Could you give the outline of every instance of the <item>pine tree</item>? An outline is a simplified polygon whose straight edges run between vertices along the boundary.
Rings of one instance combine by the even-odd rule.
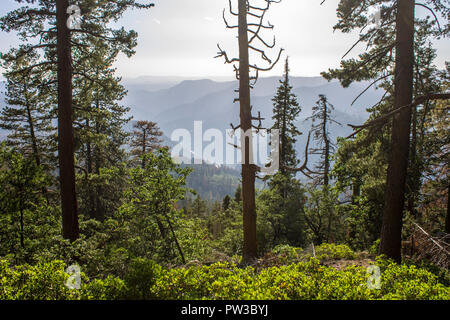
[[[441,99],[447,96],[437,93],[430,95],[418,97],[413,101],[414,63],[415,1],[411,0],[401,0],[393,2],[379,1],[363,2],[348,0],[341,0],[338,6],[339,22],[333,27],[347,33],[359,27],[366,31],[361,32],[359,39],[349,52],[359,43],[367,43],[367,51],[359,55],[359,59],[341,60],[341,69],[330,70],[322,74],[328,79],[337,78],[345,88],[354,81],[369,80],[374,80],[369,86],[373,86],[380,81],[393,77],[393,92],[394,105],[391,113],[383,118],[377,119],[373,124],[387,123],[392,119],[391,155],[387,171],[386,194],[381,235],[380,253],[399,262],[401,261],[401,235],[410,147],[410,137],[412,113],[411,107],[419,105],[432,99]],[[426,2],[432,5],[435,11],[447,17],[450,11],[448,7],[439,0],[430,0]],[[380,20],[376,26],[370,26],[371,20],[368,15],[369,9],[380,9]],[[445,35],[450,30],[447,25],[444,31],[440,30],[432,31],[436,35]],[[420,5],[432,10],[425,4]]]
[[[4,32],[16,31],[25,43],[20,45],[19,50],[10,52],[18,59],[28,55],[34,55],[38,57],[36,63],[21,71],[29,70],[39,67],[44,67],[52,73],[49,78],[42,75],[43,85],[53,85],[54,93],[54,98],[58,106],[58,151],[60,190],[63,225],[63,236],[72,241],[79,237],[77,200],[75,189],[75,163],[74,159],[75,147],[73,128],[73,76],[83,72],[77,68],[78,64],[72,55],[74,47],[84,47],[83,43],[77,42],[77,35],[84,35],[115,48],[129,56],[133,55],[137,34],[133,31],[127,32],[122,28],[118,30],[112,29],[108,22],[119,19],[128,8],[151,8],[153,4],[140,4],[133,0],[125,1],[109,1],[103,0],[94,2],[89,0],[78,1],[82,16],[81,29],[69,29],[69,0],[42,0],[38,1],[32,0],[26,2],[34,4],[34,7],[24,6],[10,12],[0,19],[0,27]],[[39,42],[35,45],[27,41],[33,38],[40,38]],[[23,0],[15,0],[22,4]]]
[[[26,57],[19,60],[11,60],[9,55],[3,55],[3,67],[7,70],[4,74],[6,78],[6,106],[0,111],[0,128],[10,131],[7,138],[8,144],[34,160],[37,166],[45,165],[47,172],[55,168],[55,160],[53,155],[56,150],[55,130],[52,121],[54,114],[47,90],[39,86],[40,82],[41,70],[29,70],[26,68],[34,62],[28,61]],[[27,71],[20,72],[23,68]]]
[[[130,110],[119,103],[126,94],[126,90],[120,83],[120,79],[114,75],[113,64],[118,51],[101,43],[97,43],[81,52],[75,51],[74,55],[79,61],[78,68],[83,71],[83,76],[74,76],[74,117],[76,149],[77,158],[82,177],[78,185],[80,204],[80,212],[93,218],[102,220],[108,213],[111,213],[121,205],[120,195],[123,191],[120,187],[125,183],[105,184],[102,177],[101,169],[107,169],[121,166],[121,162],[126,161],[126,153],[124,149],[128,135],[124,129],[124,125],[131,119],[125,115]]]
[[[161,144],[162,140],[160,138],[163,134],[155,122],[147,121],[137,121],[133,126],[135,129],[132,134],[132,139],[130,144],[132,148],[131,153],[135,156],[137,161],[141,161],[142,168],[146,167],[145,166],[145,158],[143,155],[153,152],[161,148]]]
[[[331,140],[329,130],[330,125],[333,123],[340,125],[341,124],[332,118],[331,114],[334,109],[333,105],[329,103],[325,95],[319,95],[319,99],[316,104],[312,109],[313,112],[312,116],[307,118],[307,120],[312,120],[312,127],[311,131],[318,146],[312,150],[312,154],[316,154],[320,155],[320,161],[318,165],[316,165],[316,174],[317,172],[319,177],[316,183],[328,188],[329,182],[331,160],[331,156],[335,152],[336,146]]]
[[[226,195],[223,200],[222,203],[222,208],[224,211],[228,210],[229,207],[231,202],[231,197],[228,195]]]
[[[294,167],[299,164],[296,154],[295,148],[296,136],[300,135],[301,133],[295,125],[295,121],[301,111],[301,108],[298,103],[295,94],[292,93],[292,87],[289,82],[289,62],[287,57],[285,64],[285,70],[284,79],[280,81],[280,85],[275,96],[272,100],[274,105],[272,118],[274,122],[272,129],[279,129],[280,138],[279,157],[281,166],[280,171],[282,175],[291,177],[292,173],[287,171],[284,166]]]

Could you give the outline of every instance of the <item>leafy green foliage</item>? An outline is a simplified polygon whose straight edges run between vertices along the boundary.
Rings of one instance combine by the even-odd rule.
[[[141,258],[137,258],[132,261],[130,265],[130,270],[125,277],[125,283],[129,289],[128,296],[134,299],[150,299],[150,290],[156,282],[156,279],[159,275],[161,267],[156,264],[152,261],[143,259]]]
[[[21,154],[7,147],[3,142],[0,146],[0,187],[0,255],[14,254],[16,261],[32,260],[32,255],[37,253],[42,247],[43,242],[35,239],[45,238],[58,232],[58,221],[54,210],[47,205],[42,193],[42,189],[48,184],[48,176],[44,174],[42,168],[36,165],[34,159],[26,158]]]
[[[328,267],[321,266],[316,258],[309,261],[280,267],[263,268],[260,272],[256,272],[254,268],[248,267],[243,269],[229,263],[218,263],[208,266],[164,270],[151,291],[161,299],[290,299],[294,300],[305,299],[388,299],[448,299],[450,295],[450,289],[439,283],[434,275],[425,270],[412,267],[389,264],[382,274],[381,289],[368,289],[367,282],[369,275],[364,268],[353,266],[341,271]]]
[[[327,260],[350,259],[356,259],[356,254],[346,245],[340,245],[324,243],[320,245],[315,248],[315,253],[317,258],[322,261]]]

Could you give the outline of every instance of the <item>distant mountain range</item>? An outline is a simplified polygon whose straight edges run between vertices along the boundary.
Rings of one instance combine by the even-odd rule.
[[[203,121],[203,130],[214,128],[224,131],[230,128],[230,123],[239,124],[239,104],[232,101],[238,96],[235,91],[238,87],[237,81],[215,81],[207,79],[187,80],[163,78],[159,82],[153,77],[123,81],[129,93],[124,101],[125,105],[130,106],[134,120],[147,120],[156,121],[165,134],[167,141],[174,129],[184,128],[192,132],[194,121]],[[367,108],[375,104],[383,94],[382,90],[371,88],[351,106],[352,101],[368,86],[367,82],[356,83],[348,88],[344,88],[336,81],[329,82],[321,77],[291,77],[290,82],[301,106],[302,110],[296,123],[298,127],[304,134],[299,137],[296,146],[299,158],[303,156],[307,134],[312,124],[304,119],[312,115],[312,108],[317,100],[319,94],[325,94],[336,109],[334,113],[335,120],[340,122],[343,126],[333,125],[330,129],[333,141],[339,136],[348,136],[352,131],[346,124],[362,124],[368,117]],[[259,78],[255,87],[252,91],[252,105],[255,112],[260,111],[262,117],[266,119],[263,123],[263,127],[270,127],[273,123],[272,119],[273,98],[279,85],[280,77]]]
[[[133,121],[140,120],[149,120],[157,122],[164,134],[166,144],[172,146],[170,139],[173,130],[183,128],[192,132],[194,121],[202,121],[204,131],[210,128],[218,129],[223,132],[230,128],[230,123],[239,124],[239,104],[232,101],[238,96],[235,91],[238,87],[238,82],[225,79],[189,79],[178,77],[141,77],[133,79],[124,79],[123,84],[129,93],[122,103],[131,108],[130,113],[133,117]],[[332,139],[349,135],[351,131],[347,124],[362,124],[368,117],[367,108],[375,104],[383,94],[382,90],[371,88],[351,106],[352,101],[368,86],[367,82],[356,83],[348,88],[342,88],[337,81],[329,82],[320,77],[291,77],[290,82],[301,106],[302,110],[296,124],[303,134],[299,136],[296,145],[297,154],[299,158],[303,158],[307,134],[311,126],[310,122],[305,120],[311,113],[319,94],[324,94],[335,107],[334,117],[342,126],[334,125],[330,128]],[[189,183],[190,187],[200,188],[200,194],[207,199],[220,199],[225,194],[233,194],[238,181],[239,171],[229,172],[213,166],[202,165],[198,172],[208,172],[206,180],[202,178],[197,174],[190,179]],[[280,77],[268,77],[259,79],[252,92],[252,104],[254,112],[260,111],[262,117],[266,119],[262,124],[266,128],[271,127],[273,123],[272,119],[273,98],[279,85]],[[5,83],[0,81],[0,100],[3,105]],[[6,132],[0,130],[0,140],[6,136]],[[208,180],[214,188],[207,189]],[[131,131],[132,123],[127,125],[127,130]],[[225,184],[224,188],[218,187],[221,182]],[[233,169],[240,169],[237,165]],[[314,163],[315,157],[310,160]]]

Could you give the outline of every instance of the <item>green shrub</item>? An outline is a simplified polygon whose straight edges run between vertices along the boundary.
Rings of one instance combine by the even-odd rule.
[[[367,285],[369,274],[364,267],[354,266],[341,270],[321,265],[318,259],[311,258],[310,260],[284,266],[264,268],[258,271],[252,267],[241,268],[232,263],[226,262],[215,263],[209,266],[194,266],[186,268],[164,269],[151,261],[143,259],[137,259],[133,261],[125,280],[109,276],[104,279],[90,280],[82,274],[81,290],[70,289],[65,286],[68,276],[65,272],[65,264],[59,261],[34,265],[10,266],[5,260],[0,260],[0,299],[154,299],[177,299],[186,300],[195,299],[254,300],[272,299],[293,300],[352,300],[399,299],[450,300],[450,288],[440,283],[437,276],[430,272],[412,265],[398,265],[388,260],[378,258],[376,262],[381,271],[381,289],[369,289]]]
[[[125,299],[129,298],[129,291],[126,286],[124,281],[118,278],[110,276],[104,279],[95,279],[82,286],[80,294],[81,299],[86,300],[116,300]]]
[[[348,246],[343,244],[341,245],[331,244],[325,243],[315,247],[316,258],[322,261],[330,260],[345,259],[356,259],[356,254]]]
[[[151,299],[150,290],[154,285],[161,272],[161,267],[154,262],[150,260],[140,258],[136,258],[131,262],[130,269],[128,273],[124,279],[126,284],[128,288],[128,292],[127,296],[132,299]]]
[[[380,239],[378,239],[374,241],[372,245],[369,249],[369,253],[375,255],[377,255],[379,251],[380,241]]]
[[[14,266],[10,266],[6,260],[0,260],[0,300],[67,300],[79,298],[77,291],[69,289],[65,284],[69,277],[69,275],[65,273],[63,261],[54,261],[50,263],[39,263],[34,266],[24,265]]]
[[[311,259],[307,262],[302,262],[286,266],[265,268],[257,273],[252,267],[240,268],[233,264],[227,263],[217,263],[210,266],[170,269],[164,270],[152,290],[154,295],[160,299],[234,299],[257,300],[263,299],[324,300],[409,299],[450,299],[450,289],[437,282],[437,277],[425,270],[416,268],[412,266],[398,266],[387,261],[383,267],[384,271],[381,275],[381,289],[369,289],[367,283],[369,275],[364,267],[350,266],[344,270],[339,270],[321,265],[317,259]]]
[[[124,282],[118,278],[108,277],[104,280],[95,280],[91,281],[81,272],[81,289],[70,289],[66,284],[70,276],[66,272],[66,265],[61,261],[56,260],[48,263],[39,263],[34,266],[26,265],[11,266],[6,260],[0,260],[0,300],[51,300],[104,299],[120,299],[125,297],[126,292]]]
[[[303,251],[301,248],[293,247],[289,245],[277,245],[272,251],[272,253],[276,255],[278,259],[276,259],[282,262],[282,264],[288,264],[295,263],[300,261],[303,253]]]

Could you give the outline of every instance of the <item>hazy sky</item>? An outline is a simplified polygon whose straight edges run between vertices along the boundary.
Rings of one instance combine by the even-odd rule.
[[[131,59],[121,56],[117,62],[118,73],[126,78],[142,76],[173,76],[196,77],[233,76],[233,68],[229,65],[224,65],[222,59],[213,59],[217,51],[217,42],[232,56],[237,54],[237,31],[225,28],[222,18],[222,9],[228,6],[228,0],[153,0],[156,6],[150,10],[128,11],[119,24],[135,30],[139,33],[137,52]],[[337,67],[342,56],[357,38],[357,33],[349,34],[333,33],[332,27],[336,22],[336,8],[339,0],[328,0],[320,7],[321,0],[284,0],[279,4],[274,4],[268,14],[269,21],[275,25],[275,29],[264,33],[268,42],[272,41],[273,35],[277,36],[277,47],[282,47],[290,58],[292,75],[301,76],[315,76],[331,67]],[[448,40],[435,41],[438,52],[437,66],[443,67],[445,59],[450,60],[450,44]],[[13,36],[0,32],[0,50],[4,51],[16,43]],[[4,14],[16,6],[14,0],[1,0],[0,16]],[[275,69],[265,75],[282,75],[282,62]],[[270,53],[275,57],[278,51],[274,49]],[[234,18],[228,15],[230,24]]]

